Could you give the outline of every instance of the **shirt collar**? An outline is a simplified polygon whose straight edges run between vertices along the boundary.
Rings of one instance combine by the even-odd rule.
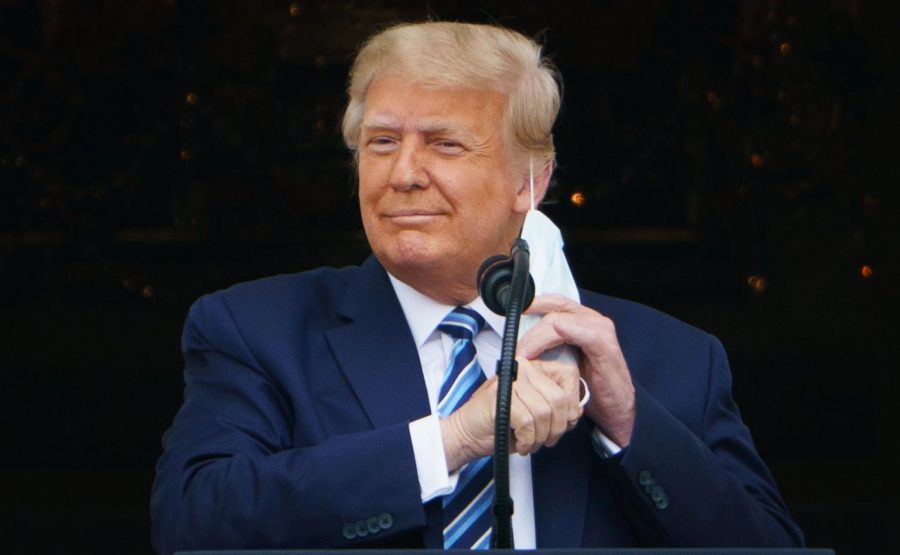
[[[405,316],[417,348],[421,348],[445,317],[455,306],[443,304],[423,294],[395,277],[388,272],[388,276]],[[505,318],[490,311],[479,297],[464,305],[476,311],[485,319],[487,325],[501,337],[503,333]]]

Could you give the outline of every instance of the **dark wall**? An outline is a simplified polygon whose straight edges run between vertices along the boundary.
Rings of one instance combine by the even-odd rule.
[[[721,337],[732,359],[736,398],[810,545],[837,548],[841,554],[885,552],[898,516],[888,449],[898,436],[894,348],[898,225],[897,193],[898,45],[888,3],[846,0],[825,4],[751,0],[746,2],[345,1],[275,2],[148,0],[128,2],[6,1],[0,2],[0,376],[0,547],[5,552],[149,552],[148,496],[161,436],[181,402],[180,327],[189,304],[202,293],[264,275],[359,262],[369,253],[357,215],[352,166],[338,134],[346,76],[355,47],[372,31],[394,21],[431,17],[502,23],[540,37],[565,78],[564,106],[555,134],[560,159],[551,200],[544,209],[562,227],[576,279],[586,287],[651,304]]]

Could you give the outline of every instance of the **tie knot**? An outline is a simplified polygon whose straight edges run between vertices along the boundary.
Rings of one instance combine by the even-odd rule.
[[[484,318],[477,312],[469,308],[463,307],[457,307],[447,315],[438,327],[438,329],[456,339],[464,339],[473,340],[476,335],[482,330],[485,324]]]

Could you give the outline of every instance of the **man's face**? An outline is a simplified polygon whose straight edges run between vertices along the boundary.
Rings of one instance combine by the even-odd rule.
[[[502,127],[506,96],[496,91],[455,87],[434,88],[387,75],[373,82],[367,93],[359,143],[359,191],[362,219],[370,245],[378,259],[394,275],[432,298],[450,303],[465,303],[475,296],[475,274],[482,261],[491,254],[506,253],[517,234],[530,203],[527,182],[510,165]]]

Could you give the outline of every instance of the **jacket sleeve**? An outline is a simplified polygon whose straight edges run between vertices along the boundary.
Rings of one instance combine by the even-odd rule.
[[[803,546],[803,534],[790,517],[765,464],[756,452],[749,431],[743,423],[731,393],[731,376],[726,356],[720,342],[711,335],[709,339],[708,389],[703,403],[702,430],[699,434],[685,426],[640,385],[636,384],[636,419],[631,443],[623,452],[605,461],[616,492],[639,536],[648,544],[671,546]]]
[[[152,540],[159,554],[188,549],[292,547],[297,548],[353,548],[367,543],[387,541],[424,526],[426,517],[421,499],[408,426],[404,424],[329,437],[308,445],[293,444],[294,417],[305,410],[294,405],[248,349],[224,302],[214,294],[198,300],[188,315],[183,336],[185,371],[184,403],[163,439],[164,452],[159,461],[151,498]]]

